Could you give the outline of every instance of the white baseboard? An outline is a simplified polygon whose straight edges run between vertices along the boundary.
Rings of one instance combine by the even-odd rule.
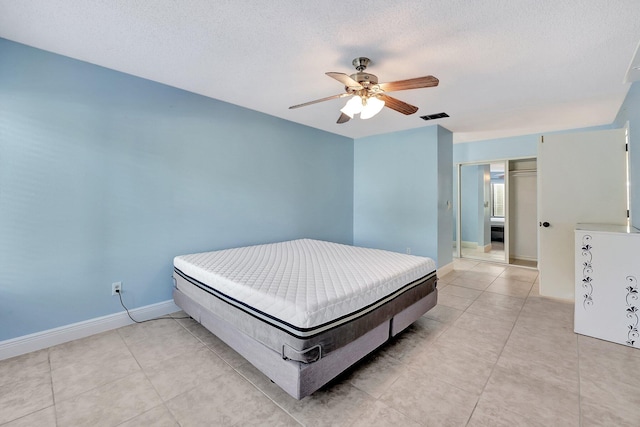
[[[437,276],[440,277],[441,277],[453,271],[454,269],[454,265],[452,261],[451,263],[447,264],[446,265],[442,267],[437,269]]]
[[[486,253],[490,252],[492,249],[492,244],[490,243],[488,244],[483,246],[479,245],[477,249],[477,250],[481,252]]]
[[[537,261],[537,257],[535,256],[525,256],[517,255],[513,255],[509,257],[512,259],[527,261]]]
[[[477,242],[467,241],[461,241],[461,248],[465,248],[476,249],[478,248],[478,244]]]
[[[128,316],[126,312],[121,312],[47,330],[3,341],[0,341],[0,360],[2,360],[63,343],[135,323]],[[169,314],[181,310],[172,300],[161,302],[130,310],[131,315],[137,320],[142,321]]]

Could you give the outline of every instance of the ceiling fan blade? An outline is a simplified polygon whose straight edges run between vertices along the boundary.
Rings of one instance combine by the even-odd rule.
[[[377,97],[385,102],[385,106],[390,108],[403,114],[408,115],[415,113],[418,109],[418,107],[409,104],[387,95],[382,94]]]
[[[351,118],[347,115],[343,113],[342,112],[339,118],[338,117],[337,123],[340,124],[348,122],[350,119]]]
[[[324,98],[311,101],[301,104],[290,106],[289,109],[294,109],[326,101],[333,99],[341,98],[352,95],[348,93],[343,93],[341,94],[335,95]]]
[[[347,87],[357,90],[364,88],[358,82],[354,80],[348,75],[343,73],[335,72],[327,72],[326,75],[335,79],[342,83]]]
[[[379,88],[385,91],[389,92],[394,91],[414,89],[430,87],[434,87],[438,85],[439,81],[436,77],[432,76],[425,76],[416,78],[385,83],[378,84]]]

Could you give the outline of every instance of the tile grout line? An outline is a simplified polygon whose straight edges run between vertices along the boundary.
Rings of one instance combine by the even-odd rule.
[[[53,389],[53,381],[51,365],[49,348],[35,351],[40,351],[47,350],[47,364],[49,368],[49,382],[51,393],[51,405],[36,409],[30,412],[15,418],[5,421],[0,424],[4,425],[8,425],[14,423],[19,420],[23,419],[48,408],[52,408],[54,412],[54,419],[56,426],[58,425],[57,416],[55,397]],[[4,384],[7,385],[12,384],[16,382],[22,382],[20,381],[15,381],[11,383]],[[21,355],[16,357],[23,356]]]
[[[485,382],[472,411],[465,425],[468,426],[477,408],[477,406],[485,391],[486,387],[494,372],[498,362],[511,336],[517,322],[521,314],[523,308],[530,296],[530,291],[523,303],[513,324],[496,360],[491,369],[491,371]],[[525,417],[525,415],[518,413],[518,415]],[[501,276],[499,275],[494,281]],[[535,279],[533,285],[531,286],[535,285]],[[487,288],[494,282],[492,281],[490,285]],[[488,291],[484,290],[483,293]],[[506,269],[502,272],[506,271]],[[466,312],[466,310],[463,311]]]
[[[116,332],[131,355],[140,369],[140,370],[153,389],[167,411],[178,425],[180,424],[173,413],[166,405],[166,403],[153,383],[149,378],[143,367],[135,356],[131,349],[124,338],[119,332],[121,328],[117,328]],[[137,417],[146,413],[155,408],[155,406],[146,411],[138,414],[118,424],[119,425],[129,421]],[[177,320],[172,318],[178,325],[182,326]],[[123,327],[129,327],[137,324],[134,323],[133,325],[128,325]]]
[[[46,348],[47,352],[47,362],[49,366],[49,370],[51,390],[52,400],[52,404],[54,411],[54,418],[56,426],[58,426],[59,422],[58,421],[58,415],[56,399],[53,386],[53,371],[51,363],[51,357],[50,348],[52,347]]]
[[[245,375],[237,369],[235,367],[231,366],[234,372],[254,387],[257,391],[263,395],[277,407],[280,409],[292,419],[296,422],[302,426],[306,426],[303,422],[299,420],[291,413],[285,408],[276,401],[250,379]],[[274,382],[267,377],[271,382],[275,384]],[[247,361],[246,363],[251,363]]]
[[[47,355],[51,379],[51,387],[53,404],[56,422],[56,427],[59,423],[57,406],[58,404],[78,397],[89,392],[96,390],[101,387],[117,382],[135,373],[130,374],[114,379],[103,384],[97,385],[60,401],[60,402],[57,401],[53,387],[53,370],[51,364],[50,349],[57,346],[53,346],[46,349],[48,353]],[[131,351],[131,350],[122,336],[119,332],[120,329],[132,325],[128,325],[114,330],[125,346],[140,369],[147,379],[146,374],[137,360]],[[156,391],[154,386],[154,391]],[[35,411],[31,413],[38,412]],[[78,339],[82,340],[83,338]],[[128,421],[126,420],[122,422]]]
[[[576,333],[576,340],[577,362],[577,366],[578,388],[578,406],[579,426],[583,426],[582,407],[581,379],[580,356],[580,340],[578,335]]]
[[[206,343],[180,322],[176,322],[183,328],[196,339],[203,344],[203,346],[213,353],[218,357],[226,364],[231,368],[231,370],[241,377],[250,384],[270,401],[288,415],[296,422],[304,427],[304,424],[302,423],[289,412],[274,400],[259,387],[255,384],[241,372],[233,366],[213,349],[209,347]],[[172,412],[169,410],[173,418],[175,418]],[[190,315],[190,319],[195,320]],[[195,321],[200,325],[200,322]],[[234,351],[234,350],[230,347]]]

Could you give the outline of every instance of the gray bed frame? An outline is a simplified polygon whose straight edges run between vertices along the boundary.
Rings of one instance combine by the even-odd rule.
[[[239,330],[232,324],[218,316],[176,288],[174,288],[173,295],[175,303],[194,319],[236,351],[291,396],[297,399],[301,399],[311,394],[410,325],[430,309],[437,304],[437,290],[434,283],[434,290],[426,296],[348,344],[326,355],[312,363],[305,363],[283,359],[281,354],[271,349]],[[436,282],[436,276],[429,280]],[[182,280],[179,276],[175,280]]]

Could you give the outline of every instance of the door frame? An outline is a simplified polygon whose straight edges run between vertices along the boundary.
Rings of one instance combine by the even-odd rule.
[[[458,258],[463,258],[461,252],[461,167],[464,165],[476,165],[505,162],[505,217],[504,240],[505,260],[501,263],[510,264],[510,249],[509,245],[510,239],[509,221],[510,217],[509,188],[509,172],[510,162],[524,160],[536,160],[537,165],[537,155],[532,155],[504,158],[477,161],[461,162],[455,163],[456,171],[456,219],[455,223],[456,239],[456,252],[455,256]],[[536,190],[536,199],[538,198],[537,189]]]
[[[505,170],[504,185],[505,183],[504,193],[505,213],[504,236],[504,248],[505,256],[503,261],[491,260],[492,261],[509,264],[509,226],[508,222],[509,216],[509,179],[508,174],[509,160],[517,160],[515,159],[503,159],[482,161],[462,162],[456,163],[456,177],[457,181],[456,196],[456,255],[457,258],[462,258],[461,242],[462,244],[461,233],[462,226],[461,217],[461,180],[462,166],[484,165],[494,163],[504,163]],[[479,258],[469,258],[477,260]]]

